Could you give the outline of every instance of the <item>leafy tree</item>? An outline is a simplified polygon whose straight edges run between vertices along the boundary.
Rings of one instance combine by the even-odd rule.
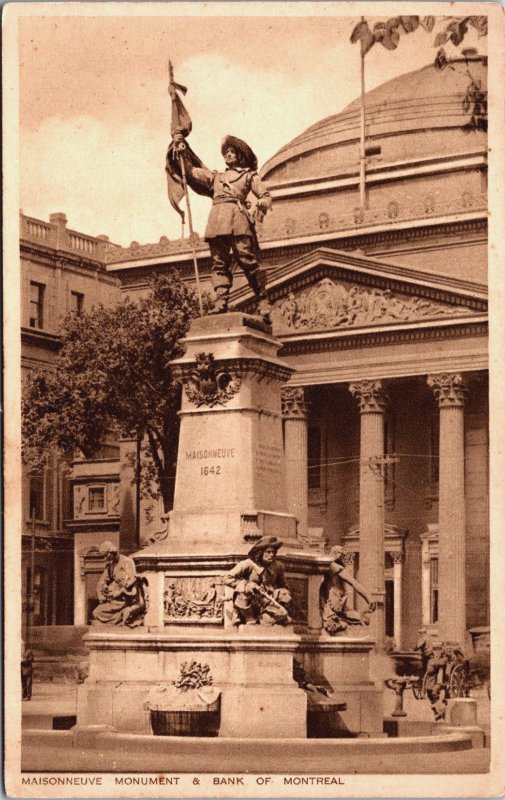
[[[400,36],[412,33],[419,29],[432,33],[437,22],[434,16],[419,16],[411,15],[392,17],[385,22],[379,21],[371,28],[364,16],[354,28],[350,37],[352,43],[360,42],[362,55],[365,56],[375,44],[379,43],[388,50],[396,50],[400,41]],[[488,22],[486,16],[477,16],[455,17],[443,17],[443,28],[435,35],[434,46],[438,48],[434,62],[435,66],[441,70],[450,65],[444,46],[449,42],[457,48],[462,44],[470,28],[475,29],[479,38],[488,35]],[[463,111],[470,114],[470,119],[465,128],[469,130],[487,130],[487,93],[479,81],[475,79],[467,68],[469,80],[465,97],[462,102]]]
[[[396,49],[400,40],[400,35],[409,34],[421,29],[431,33],[435,29],[436,20],[434,16],[419,16],[411,15],[392,17],[384,22],[379,20],[371,29],[366,19],[362,18],[352,31],[351,38],[352,44],[360,40],[363,56],[377,43],[381,43],[388,50]],[[445,24],[442,30],[437,33],[433,45],[439,48],[449,42],[458,47],[462,43],[471,26],[475,29],[479,37],[487,35],[488,27],[486,16],[469,16],[465,17],[444,17],[443,21]],[[436,64],[442,68],[443,61],[440,57],[443,51],[439,50],[436,57]]]
[[[96,455],[105,439],[113,437],[138,438],[142,443],[142,455],[139,474],[142,495],[153,497],[162,496],[166,511],[172,506],[179,423],[177,412],[180,406],[180,386],[173,380],[169,362],[183,354],[179,341],[187,332],[191,318],[198,315],[198,307],[194,292],[175,273],[168,277],[158,277],[151,281],[149,295],[135,302],[125,298],[112,309],[100,305],[87,313],[66,317],[61,332],[61,346],[54,371],[34,374],[27,384],[23,401],[23,455],[26,463],[36,468],[43,464],[49,451],[55,448],[63,455],[79,451],[88,459]]]

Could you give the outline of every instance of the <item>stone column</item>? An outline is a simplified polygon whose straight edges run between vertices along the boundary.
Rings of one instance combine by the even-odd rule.
[[[387,396],[380,380],[365,380],[350,384],[349,389],[358,402],[360,413],[360,494],[359,498],[360,558],[359,580],[379,605],[376,611],[370,618],[370,634],[376,641],[377,649],[382,650],[384,646],[385,624],[384,529],[385,525],[384,496],[384,470],[382,462],[384,454],[384,418],[387,402]]]
[[[300,540],[306,540],[308,533],[308,451],[307,416],[304,388],[300,387],[284,386],[282,390],[282,411],[284,422],[284,447],[286,470],[286,487],[288,511],[295,516],[298,522],[297,535]]]
[[[439,638],[464,644],[466,633],[465,547],[465,530],[464,447],[464,407],[466,388],[463,376],[457,373],[429,375],[427,379],[428,385],[432,388],[439,405],[440,414],[439,481],[439,628]]]
[[[400,552],[392,552],[393,566],[393,592],[394,634],[395,646],[397,650],[401,650],[402,638],[402,612],[403,592],[402,588],[403,578],[403,554]]]

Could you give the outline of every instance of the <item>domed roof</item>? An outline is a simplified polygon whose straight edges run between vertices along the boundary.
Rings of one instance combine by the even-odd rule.
[[[470,113],[463,112],[462,101],[471,80],[480,81],[484,89],[486,85],[487,69],[487,58],[479,55],[453,60],[442,71],[431,64],[420,69],[397,77],[366,93],[366,125],[367,145],[374,139],[383,139],[401,133],[428,131],[440,129],[462,128],[469,121]],[[330,116],[311,126],[281,149],[263,166],[261,173],[263,178],[275,183],[286,178],[315,178],[327,174],[326,158],[306,158],[317,151],[331,150],[331,158],[334,168],[339,159],[335,160],[336,150],[358,140],[360,135],[360,98],[357,98],[340,113]],[[299,166],[292,174],[286,174],[286,164],[307,160],[305,175]]]

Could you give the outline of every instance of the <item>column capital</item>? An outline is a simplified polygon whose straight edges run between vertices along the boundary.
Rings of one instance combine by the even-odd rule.
[[[281,392],[282,414],[285,419],[306,419],[307,413],[307,407],[305,397],[305,392],[303,387],[283,386]]]
[[[428,375],[427,380],[428,385],[432,388],[436,399],[440,408],[459,407],[463,407],[465,402],[467,392],[467,388],[465,379],[461,373],[441,373],[437,374]]]
[[[392,557],[393,564],[402,564],[404,560],[404,555],[402,552],[396,551],[391,551],[390,553],[391,559]]]
[[[364,380],[362,381],[354,382],[349,385],[349,390],[353,396],[358,401],[359,409],[361,414],[370,413],[385,413],[387,405],[388,398],[381,380]]]

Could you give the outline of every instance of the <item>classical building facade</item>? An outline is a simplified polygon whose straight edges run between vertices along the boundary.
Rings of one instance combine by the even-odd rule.
[[[290,510],[298,519],[298,536],[305,547],[320,550],[341,542],[349,566],[381,603],[380,625],[397,648],[412,647],[422,625],[446,639],[464,641],[467,628],[489,624],[487,237],[487,136],[470,123],[471,111],[462,105],[471,77],[486,84],[486,60],[470,55],[441,72],[431,65],[380,86],[366,96],[366,203],[359,204],[359,101],[308,129],[273,156],[260,171],[273,196],[274,207],[259,231],[262,260],[267,269],[274,335],[282,342],[281,357],[295,370],[283,396],[286,481]],[[73,502],[64,536],[74,536],[75,622],[85,623],[89,616],[99,563],[97,545],[103,536],[119,535],[127,481],[117,490],[122,461],[114,456],[110,463],[73,465]],[[162,239],[156,244],[117,248],[98,238],[94,252],[78,252],[82,265],[73,273],[112,287],[119,278],[123,295],[133,298],[147,292],[149,276],[177,269],[189,283],[194,279],[190,241]],[[26,367],[34,357],[49,362],[57,347],[57,330],[45,332],[44,346],[31,355],[39,329],[26,320],[23,336]],[[24,268],[57,271],[58,258],[36,232],[21,243],[44,252]],[[128,521],[145,539],[162,524],[136,505]],[[253,310],[253,296],[238,273],[231,298],[236,309]],[[194,242],[203,287],[209,288],[210,256],[206,243],[196,235]],[[37,289],[30,288],[45,281],[34,272],[26,281],[24,303],[37,320]],[[95,499],[106,506],[100,520],[92,515]],[[54,227],[31,220],[33,226]]]
[[[444,638],[463,642],[467,628],[489,622],[488,420],[487,393],[487,133],[471,124],[472,110],[463,105],[470,78],[486,82],[486,60],[470,55],[441,72],[431,65],[393,80],[368,93],[366,100],[366,203],[359,205],[359,101],[308,129],[273,156],[260,171],[274,198],[274,211],[268,215],[259,234],[263,263],[267,268],[274,334],[283,342],[281,356],[296,370],[285,391],[284,435],[290,508],[298,520],[298,535],[307,547],[320,548],[341,542],[357,576],[383,602],[384,630],[398,648],[413,646],[421,626],[435,630]],[[148,275],[177,268],[190,282],[192,269],[190,242],[162,239],[158,244],[116,249],[109,254],[108,272],[121,278],[122,291],[132,297],[146,290]],[[203,285],[207,284],[211,260],[205,242],[196,236],[195,245]],[[246,285],[236,282],[233,297],[234,307],[251,311],[253,299]]]
[[[118,445],[104,445],[101,457],[92,462],[62,460],[49,452],[46,466],[41,473],[24,468],[22,491],[22,594],[25,613],[24,623],[39,626],[72,624],[74,620],[74,549],[78,541],[77,530],[91,530],[93,536],[108,523],[108,529],[119,530],[119,516],[114,511],[114,491],[107,490],[107,485],[118,487]],[[109,245],[106,237],[96,238],[68,229],[64,213],[52,214],[48,223],[20,213],[20,221],[22,382],[32,373],[52,370],[60,345],[60,329],[63,319],[70,313],[78,314],[98,303],[115,304],[119,296],[118,280],[107,273],[105,267],[106,251]],[[79,572],[76,572],[75,584],[79,587]]]

